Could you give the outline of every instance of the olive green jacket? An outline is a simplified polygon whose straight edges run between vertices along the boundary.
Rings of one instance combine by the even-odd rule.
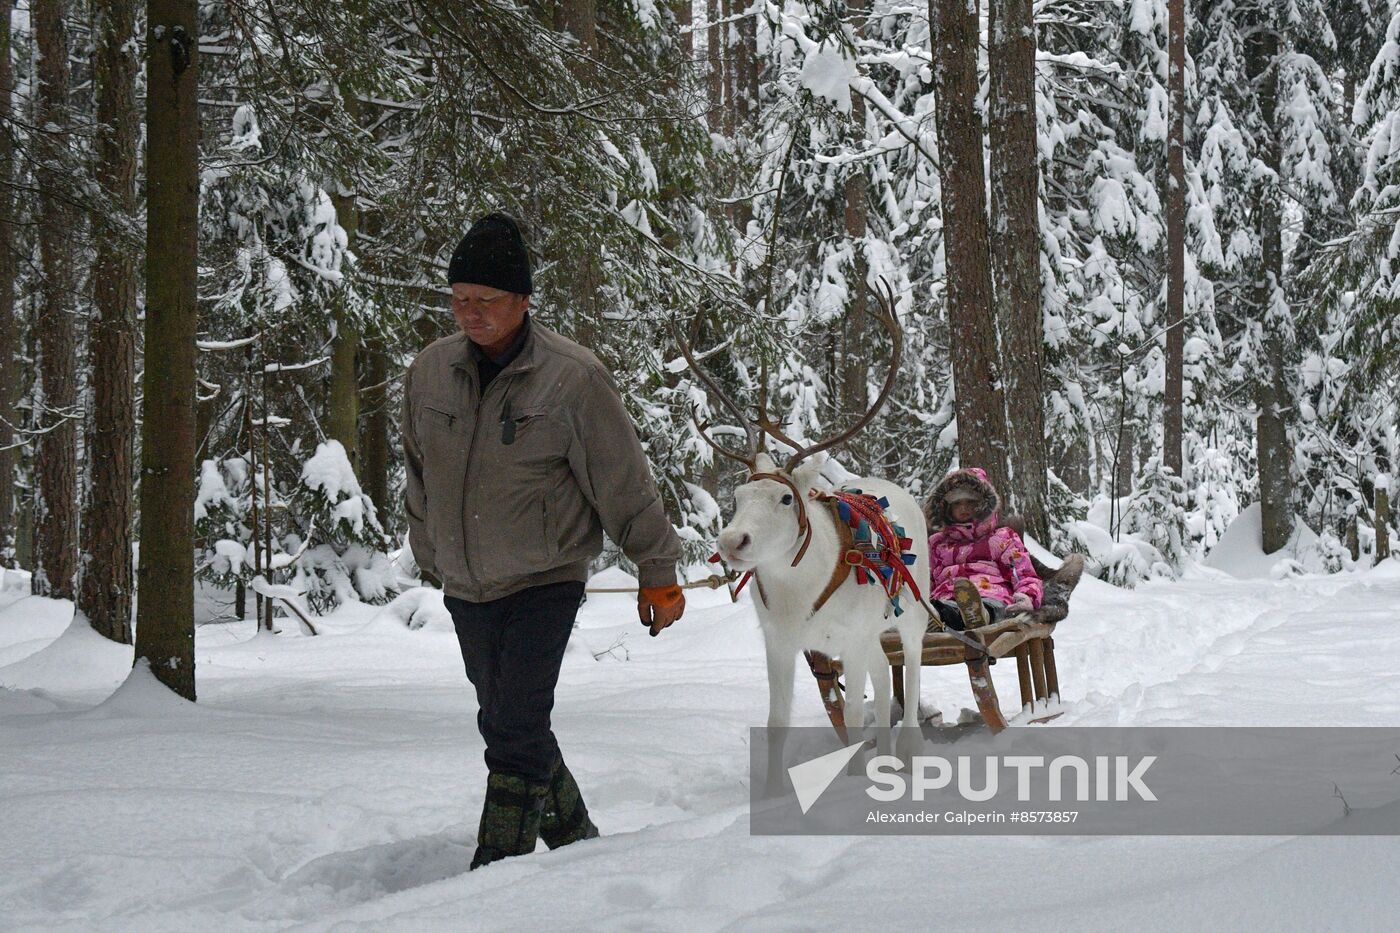
[[[405,373],[402,426],[410,548],[419,566],[442,581],[445,594],[476,603],[493,600],[534,585],[586,579],[591,560],[601,551],[603,530],[638,567],[641,587],[672,585],[681,544],[666,514],[638,437],[607,371],[592,353],[533,320],[521,351],[481,393],[469,340],[462,332],[437,340],[420,353]]]

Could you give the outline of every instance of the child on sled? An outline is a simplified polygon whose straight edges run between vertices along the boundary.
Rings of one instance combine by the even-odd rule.
[[[969,468],[952,471],[937,485],[926,506],[929,528],[934,530],[929,539],[931,603],[947,627],[962,630],[987,624],[1005,617],[1039,608],[1044,590],[1024,543],[1015,530],[1001,525],[999,495],[981,468]]]

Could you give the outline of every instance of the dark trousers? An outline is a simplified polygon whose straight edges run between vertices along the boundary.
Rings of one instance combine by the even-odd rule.
[[[535,783],[548,784],[559,749],[549,723],[562,660],[584,589],[582,582],[565,582],[529,588],[491,602],[471,603],[447,595],[443,600],[454,622],[468,678],[475,688],[479,705],[478,726],[485,743],[485,761],[490,771],[512,774]]]

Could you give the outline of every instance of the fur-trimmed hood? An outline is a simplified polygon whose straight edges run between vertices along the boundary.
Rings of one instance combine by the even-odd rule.
[[[951,523],[946,498],[954,489],[967,488],[978,494],[977,509],[973,521],[974,525],[982,523],[1000,511],[1001,505],[1000,497],[983,469],[972,467],[952,471],[937,485],[926,504],[925,510],[929,528],[934,529],[943,527]]]

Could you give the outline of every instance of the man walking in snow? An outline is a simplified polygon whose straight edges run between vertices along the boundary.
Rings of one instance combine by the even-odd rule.
[[[674,572],[680,549],[634,429],[605,368],[591,352],[532,320],[528,311],[532,285],[528,253],[519,229],[509,217],[495,212],[477,220],[454,251],[449,268],[453,314],[461,332],[438,340],[418,354],[405,375],[402,423],[410,549],[420,568],[441,582],[459,641],[468,677],[475,688],[489,774],[473,867],[534,850],[538,836],[551,848],[598,835],[549,726],[555,687],[590,563],[600,553],[604,531],[639,568],[639,615],[653,636],[681,617],[685,602]]]

